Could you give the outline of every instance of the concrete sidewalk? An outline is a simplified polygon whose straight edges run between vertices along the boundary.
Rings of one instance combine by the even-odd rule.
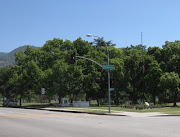
[[[131,112],[117,111],[113,111],[110,113],[97,113],[85,111],[83,108],[83,110],[79,109],[73,109],[57,108],[40,108],[39,110],[55,111],[59,112],[63,112],[76,113],[84,113],[88,114],[101,115],[117,116],[122,116],[137,117],[153,117],[168,116],[180,116],[180,115],[172,115],[166,114],[155,112],[139,113],[135,112]],[[93,110],[98,110],[96,109],[92,109]],[[88,110],[92,110],[90,109],[88,109]]]

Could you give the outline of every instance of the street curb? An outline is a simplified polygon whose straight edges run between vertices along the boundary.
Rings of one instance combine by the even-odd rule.
[[[41,110],[48,111],[60,112],[73,113],[79,113],[90,114],[95,115],[114,116],[122,116],[133,117],[127,114],[123,114],[109,113],[100,113],[88,112],[84,111],[70,110],[65,110],[59,109],[53,108],[55,109],[47,108],[42,108],[28,107],[23,107],[25,108],[21,107],[14,107],[12,108],[27,109]],[[160,114],[156,115],[148,116],[149,117],[180,117],[180,114]],[[0,107],[2,107],[1,105]]]
[[[128,115],[115,114],[101,113],[87,112],[83,111],[69,110],[65,110],[51,109],[45,109],[39,108],[41,109],[37,109],[40,110],[52,111],[57,112],[62,112],[75,113],[82,113],[87,114],[100,115],[113,116],[126,116]]]
[[[111,114],[107,113],[101,113],[87,112],[83,111],[71,110],[67,110],[53,109],[40,108],[28,107],[23,107],[25,108],[21,107],[16,107],[14,108],[25,109],[29,109],[40,110],[49,111],[60,112],[75,113],[81,113],[88,114],[99,115],[114,116],[129,116],[127,115],[119,114],[115,114],[109,113]]]
[[[74,113],[81,113],[88,114],[97,115],[112,116],[123,116],[130,117],[132,116],[122,114],[118,114],[108,113],[101,113],[87,112],[83,111],[71,110],[67,110],[55,109],[51,109],[41,108],[37,110],[43,110],[50,111],[59,112]],[[165,115],[161,114],[160,115],[150,116],[147,117],[167,117],[168,116],[179,117],[180,115],[176,115],[164,114]]]

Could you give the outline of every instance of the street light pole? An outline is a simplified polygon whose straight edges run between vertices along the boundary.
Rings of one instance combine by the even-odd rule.
[[[109,113],[111,113],[111,99],[110,94],[111,96],[110,89],[110,72],[108,68],[108,101],[109,109]],[[108,61],[108,67],[109,65],[109,50],[107,44],[106,45],[107,49]]]
[[[111,113],[111,99],[110,86],[110,72],[108,68],[108,101],[109,111],[107,112]],[[108,46],[105,42],[105,44],[107,51],[108,61],[107,59],[107,64],[109,67],[109,51]],[[85,36],[90,37],[97,37],[100,38],[97,36],[92,34],[88,34]]]

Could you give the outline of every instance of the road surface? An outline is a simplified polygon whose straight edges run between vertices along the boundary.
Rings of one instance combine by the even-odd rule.
[[[82,114],[72,113],[58,112],[54,112],[42,110],[36,110],[13,108],[6,108],[0,107],[0,137],[180,137],[180,117],[176,116],[151,117],[140,117],[118,116],[113,116]]]

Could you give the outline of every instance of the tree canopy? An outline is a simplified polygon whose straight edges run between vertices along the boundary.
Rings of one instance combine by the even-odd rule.
[[[33,96],[40,96],[41,92],[41,88],[46,88],[46,97],[50,100],[55,96],[57,96],[60,103],[62,97],[68,97],[71,101],[86,100],[90,101],[93,100],[97,100],[98,104],[106,103],[108,94],[107,85],[107,72],[102,68],[96,64],[88,60],[77,58],[75,64],[71,64],[71,55],[74,51],[77,56],[81,56],[92,59],[102,65],[107,65],[107,52],[105,44],[109,47],[110,53],[110,64],[115,66],[115,70],[109,70],[114,81],[114,91],[111,91],[112,103],[117,105],[130,101],[135,104],[140,101],[147,101],[155,103],[159,102],[160,103],[169,101],[173,101],[175,106],[178,99],[179,88],[180,66],[179,64],[180,60],[180,42],[178,41],[165,43],[162,48],[158,47],[149,47],[148,49],[143,45],[138,45],[125,48],[116,48],[114,43],[113,45],[111,41],[105,42],[103,38],[95,39],[94,42],[89,42],[79,38],[73,41],[55,38],[52,40],[48,40],[40,49],[34,49],[29,46],[27,48],[24,52],[15,53],[16,65],[12,67],[0,68],[0,94],[5,98],[9,98],[13,97],[20,100],[20,106],[23,98],[29,99]]]

